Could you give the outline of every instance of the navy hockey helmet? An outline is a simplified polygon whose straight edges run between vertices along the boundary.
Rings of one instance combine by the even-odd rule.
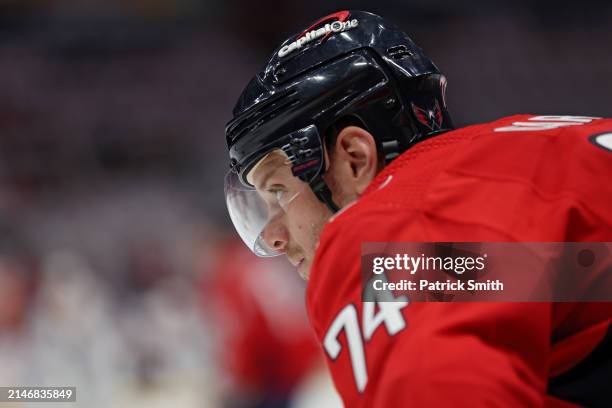
[[[233,110],[233,119],[226,125],[226,135],[230,156],[230,172],[226,181],[226,198],[231,217],[240,235],[255,252],[261,254],[267,252],[260,239],[253,237],[258,233],[251,222],[247,228],[243,221],[235,218],[245,216],[245,198],[239,204],[231,191],[240,184],[240,188],[254,188],[247,179],[247,174],[262,158],[272,151],[280,149],[285,152],[291,164],[293,175],[308,183],[316,196],[333,211],[338,210],[322,177],[325,170],[324,137],[337,122],[348,117],[355,120],[375,137],[379,153],[387,163],[416,143],[431,136],[453,128],[445,99],[446,80],[435,65],[407,35],[393,24],[376,15],[361,11],[340,11],[318,20],[301,32],[292,36],[277,48],[264,67],[246,86]],[[246,240],[245,233],[252,237]]]

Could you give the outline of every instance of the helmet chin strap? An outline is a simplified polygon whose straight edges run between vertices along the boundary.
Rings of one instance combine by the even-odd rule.
[[[320,175],[318,175],[309,183],[313,192],[314,192],[318,199],[322,202],[334,213],[338,212],[339,208],[333,201],[332,197],[332,193],[328,186]]]

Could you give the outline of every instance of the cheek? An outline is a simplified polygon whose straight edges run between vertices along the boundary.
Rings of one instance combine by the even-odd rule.
[[[294,221],[290,226],[290,232],[295,244],[299,245],[304,250],[310,253],[314,253],[319,237],[324,225],[331,216],[329,209],[323,204],[311,193],[313,197],[306,197],[297,205],[292,208],[293,217],[289,217]]]
[[[353,195],[350,194],[350,186],[352,186],[353,180],[351,177],[346,177],[347,171],[342,171],[336,166],[333,172],[325,173],[324,179],[332,192],[332,198],[335,204],[342,208],[348,203],[352,201]]]
[[[294,221],[289,228],[290,235],[294,243],[301,247],[304,250],[310,250],[316,246],[316,242],[318,242],[318,237],[320,229],[317,224],[317,214],[308,213],[303,211],[296,211],[295,217],[291,217]]]

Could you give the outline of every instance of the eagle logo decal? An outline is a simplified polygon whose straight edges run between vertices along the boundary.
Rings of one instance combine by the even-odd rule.
[[[434,106],[430,109],[424,109],[412,103],[411,104],[412,111],[419,122],[431,130],[440,130],[443,119],[443,115],[439,104],[436,98]]]

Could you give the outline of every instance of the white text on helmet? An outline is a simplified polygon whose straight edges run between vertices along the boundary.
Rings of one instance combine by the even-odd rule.
[[[292,52],[302,47],[303,45],[315,40],[329,33],[336,33],[346,31],[355,27],[358,25],[358,20],[354,19],[352,20],[343,22],[341,21],[337,21],[327,24],[320,28],[309,31],[303,36],[291,43],[282,47],[278,53],[278,56],[282,58]]]

